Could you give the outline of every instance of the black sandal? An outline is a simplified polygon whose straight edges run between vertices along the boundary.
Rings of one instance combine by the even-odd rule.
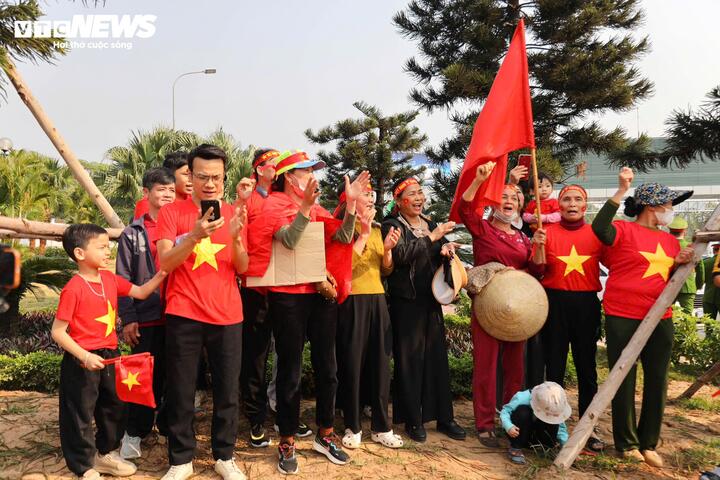
[[[490,448],[499,448],[500,444],[498,439],[495,434],[495,432],[491,430],[492,431],[483,431],[477,432],[478,439],[483,446]]]
[[[598,453],[602,452],[606,446],[605,442],[600,439],[596,437],[590,437],[586,444],[586,448],[591,451]]]

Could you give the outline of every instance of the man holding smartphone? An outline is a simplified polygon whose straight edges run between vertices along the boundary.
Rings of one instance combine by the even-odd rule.
[[[166,294],[166,333],[168,449],[170,467],[163,480],[184,480],[193,474],[192,462],[196,443],[193,426],[193,409],[198,360],[203,348],[207,349],[213,384],[212,448],[216,472],[226,480],[245,480],[245,476],[234,462],[233,453],[238,426],[239,380],[242,337],[242,303],[235,276],[244,272],[248,265],[245,228],[246,216],[245,206],[234,207],[223,202],[227,157],[223,149],[204,143],[188,154],[188,164],[192,180],[192,194],[187,200],[171,204],[161,209],[158,224],[158,252],[161,268],[169,273]],[[210,220],[214,213],[216,220]]]

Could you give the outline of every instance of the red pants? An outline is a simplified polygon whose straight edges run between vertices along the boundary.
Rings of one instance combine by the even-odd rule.
[[[502,358],[503,376],[503,403],[508,403],[514,394],[518,392],[522,385],[524,370],[523,356],[525,341],[519,342],[511,342],[501,341],[488,335],[473,316],[471,321],[472,329],[474,367],[473,372],[473,403],[476,427],[478,431],[489,431],[494,429],[497,383],[497,362],[501,344],[503,348]]]

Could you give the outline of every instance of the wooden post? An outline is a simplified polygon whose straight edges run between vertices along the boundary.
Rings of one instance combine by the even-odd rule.
[[[86,191],[92,200],[97,206],[111,227],[118,228],[125,228],[123,223],[105,197],[100,191],[74,153],[67,144],[50,119],[25,83],[9,56],[5,56],[5,60],[2,64],[4,70],[21,99],[27,106],[68,166],[73,175]]]
[[[10,217],[0,216],[0,237],[13,238],[36,238],[50,240],[60,240],[63,233],[69,225],[67,224],[42,222]],[[115,239],[119,237],[122,232],[121,228],[107,228],[108,234],[111,239]]]
[[[720,375],[720,361],[718,361],[706,372],[701,376],[675,400],[689,399],[703,386],[713,380],[716,376]]]
[[[554,464],[563,469],[569,468],[585,445],[600,417],[610,403],[620,385],[632,368],[645,345],[667,309],[674,301],[689,275],[694,273],[695,265],[707,248],[707,241],[693,244],[695,253],[694,260],[677,268],[669,282],[654,304],[648,312],[611,371],[573,431],[570,437],[556,458]],[[718,204],[705,226],[705,231],[715,231],[720,230],[720,206]]]
[[[539,188],[538,173],[536,157],[536,147],[531,148],[532,168],[535,201],[536,203],[536,209],[537,227],[542,229],[541,209],[540,205]],[[539,264],[545,264],[546,260],[544,246],[538,245],[536,250],[535,257]]]

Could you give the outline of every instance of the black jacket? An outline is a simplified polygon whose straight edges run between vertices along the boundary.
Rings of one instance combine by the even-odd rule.
[[[156,273],[156,267],[149,246],[149,241],[142,217],[137,219],[124,229],[118,240],[118,246],[116,268],[116,273],[136,285],[142,285],[152,278]],[[161,320],[163,308],[159,292],[155,291],[146,300],[137,300],[130,297],[118,297],[118,304],[119,314],[124,324],[139,322],[141,327],[143,323]]]
[[[382,222],[382,233],[384,239],[391,227],[401,228],[401,236],[397,244],[392,251],[394,270],[387,279],[388,287],[388,294],[392,297],[398,297],[411,300],[417,299],[418,294],[416,284],[420,278],[427,280],[429,275],[430,280],[441,263],[440,252],[442,245],[448,242],[444,237],[436,242],[432,242],[429,237],[417,238],[407,226],[398,219],[397,215],[390,215]],[[436,223],[426,219],[431,232],[437,227]],[[427,284],[428,291],[419,292],[421,296],[428,295],[433,296]],[[421,267],[424,271],[417,271]]]

